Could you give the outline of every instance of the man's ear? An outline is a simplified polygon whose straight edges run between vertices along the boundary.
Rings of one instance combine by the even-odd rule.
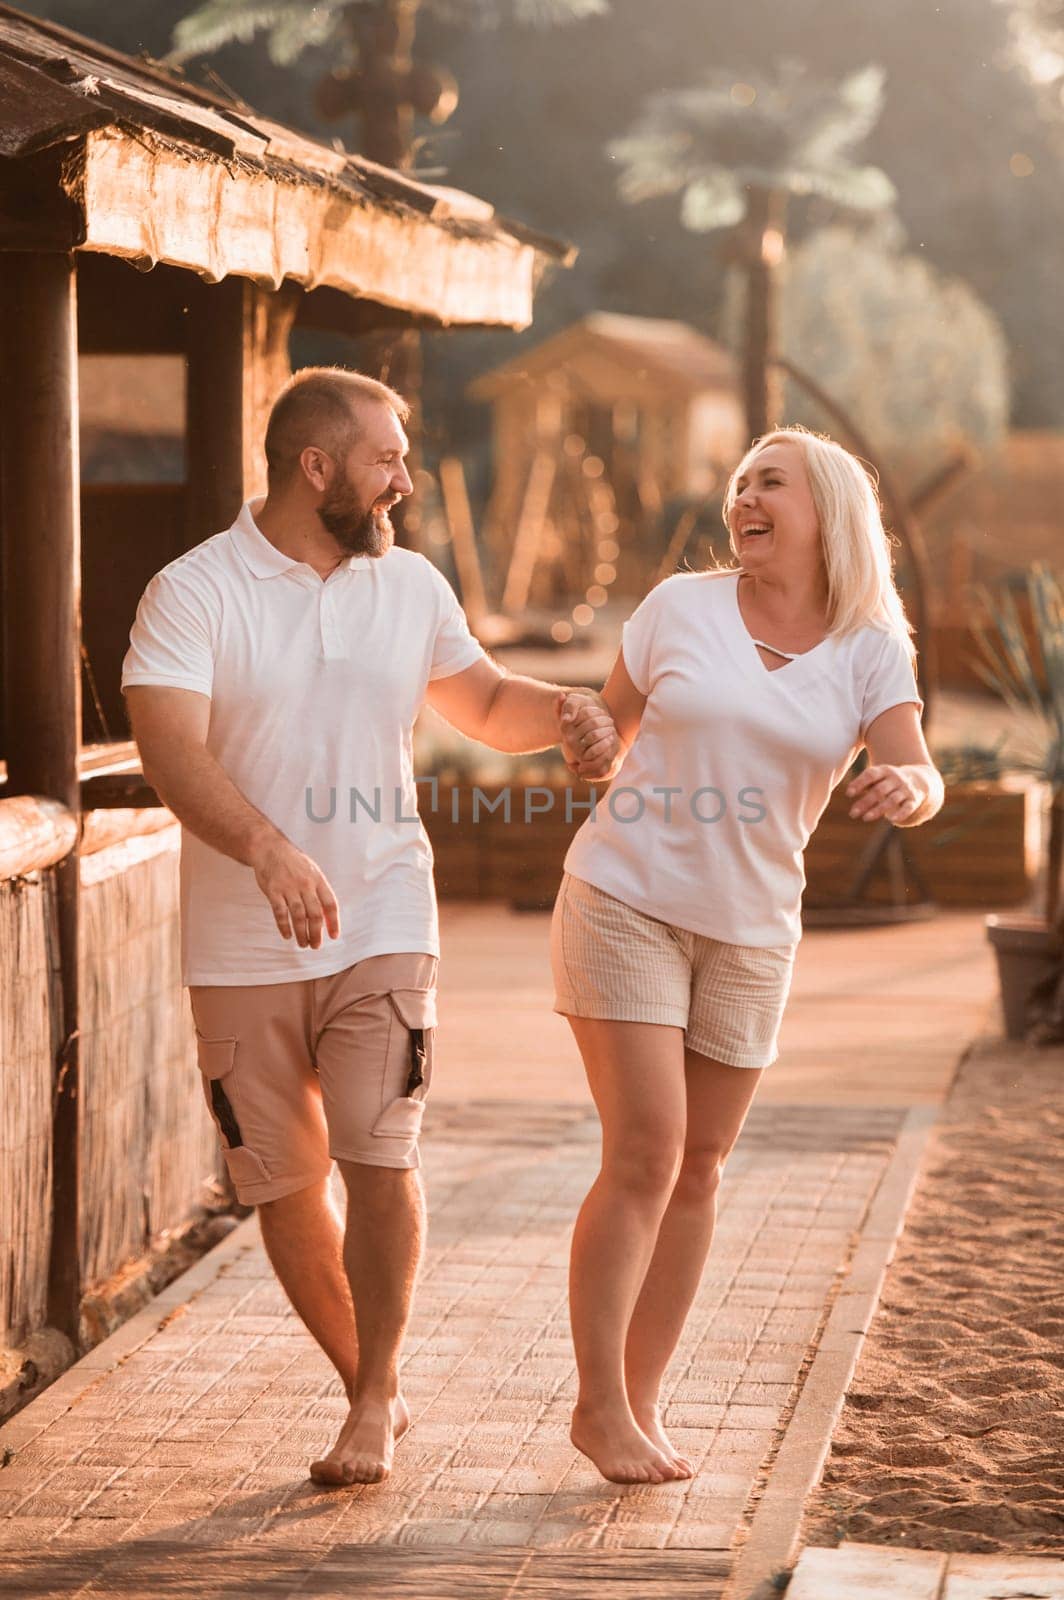
[[[321,448],[314,446],[306,446],[299,457],[301,469],[310,486],[318,492],[322,492],[329,487],[334,465],[331,457]]]

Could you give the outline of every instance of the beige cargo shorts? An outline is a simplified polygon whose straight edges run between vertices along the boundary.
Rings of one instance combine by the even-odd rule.
[[[436,1022],[436,957],[424,954],[403,953],[374,956],[327,977],[251,986],[192,986],[189,991],[205,1098],[220,1134],[225,1162],[241,1203],[252,1205],[279,1198],[324,1179],[334,1160],[406,1170],[420,1166],[418,1137],[432,1073]]]

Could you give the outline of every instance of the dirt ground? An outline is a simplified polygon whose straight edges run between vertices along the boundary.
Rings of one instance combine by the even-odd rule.
[[[996,1042],[978,1045],[964,1061],[929,1145],[907,1222],[836,1433],[824,1475],[807,1511],[802,1543],[831,1547],[844,1539],[959,1552],[1064,1554],[1064,1049],[1040,1051]]]

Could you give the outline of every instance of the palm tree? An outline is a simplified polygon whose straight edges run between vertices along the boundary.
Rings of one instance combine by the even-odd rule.
[[[173,59],[186,60],[266,32],[271,57],[279,65],[289,65],[309,46],[335,47],[338,65],[317,84],[316,103],[320,114],[330,121],[354,113],[361,124],[360,151],[370,159],[399,169],[410,166],[413,153],[413,114],[417,112],[438,123],[447,120],[459,100],[454,80],[445,69],[413,63],[412,53],[417,16],[422,8],[457,26],[490,26],[508,17],[527,25],[547,25],[579,20],[606,12],[609,0],[206,0],[175,28]]]
[[[413,61],[413,47],[418,13],[423,8],[455,26],[490,26],[508,18],[532,26],[576,21],[606,12],[610,0],[205,0],[175,27],[172,60],[184,61],[266,33],[271,58],[279,65],[290,65],[310,46],[332,47],[336,64],[315,86],[315,106],[324,119],[358,118],[360,153],[383,166],[408,170],[416,154],[413,132],[415,112],[442,124],[458,104],[457,85],[447,69]],[[421,345],[416,330],[393,330],[365,336],[361,358],[367,369],[399,389],[415,407],[411,467],[420,459],[417,405],[422,376]],[[398,537],[405,541],[412,512],[396,517]]]
[[[854,163],[852,153],[877,123],[882,108],[884,75],[879,67],[865,67],[833,85],[812,79],[800,64],[782,65],[775,75],[737,83],[734,73],[717,70],[698,86],[652,93],[629,134],[610,143],[609,153],[621,166],[620,193],[631,204],[669,194],[680,194],[682,222],[695,233],[734,228],[734,258],[745,275],[746,289],[742,354],[742,379],[749,434],[755,438],[780,420],[779,376],[777,367],[778,269],[784,254],[789,198],[818,195],[841,208],[870,212],[888,207],[896,197],[894,187],[882,170]]]

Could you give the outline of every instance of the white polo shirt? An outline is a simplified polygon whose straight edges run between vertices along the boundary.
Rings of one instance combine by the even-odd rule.
[[[735,572],[679,574],[655,587],[625,625],[622,646],[625,665],[636,689],[647,698],[639,730],[605,798],[579,830],[566,856],[565,870],[655,919],[727,943],[756,947],[793,945],[800,939],[805,847],[835,787],[847,773],[871,723],[886,709],[907,701],[922,708],[907,647],[897,634],[870,624],[824,641],[775,670],[766,669],[739,610]]]
[[[424,556],[395,547],[381,558],[350,557],[324,581],[310,566],[283,555],[257,528],[250,502],[233,525],[172,562],[151,580],[141,599],[123,667],[121,686],[162,685],[196,691],[212,699],[207,746],[242,793],[321,868],[340,902],[341,937],[311,951],[282,938],[252,871],[183,831],[181,863],[182,981],[198,985],[251,985],[327,976],[371,955],[403,952],[440,953],[430,844],[417,814],[411,732],[431,680],[462,672],[483,656],[449,584]]]

